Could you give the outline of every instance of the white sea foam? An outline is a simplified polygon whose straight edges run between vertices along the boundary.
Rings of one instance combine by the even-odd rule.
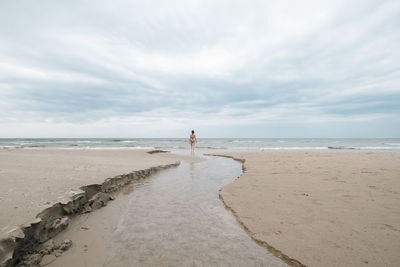
[[[104,141],[94,141],[83,140],[75,142],[78,143],[89,144],[94,143],[104,143]],[[66,141],[64,142],[55,142],[58,143],[74,143],[70,141]],[[49,143],[51,143],[50,141]]]
[[[261,151],[272,150],[326,150],[329,148],[327,147],[263,147],[265,148],[260,148]]]
[[[360,147],[356,149],[365,150],[400,150],[400,147],[373,147],[367,146],[369,147]]]
[[[383,143],[386,145],[396,146],[400,146],[400,143]]]

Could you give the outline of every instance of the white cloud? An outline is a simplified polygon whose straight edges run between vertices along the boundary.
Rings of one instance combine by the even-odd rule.
[[[38,129],[37,134],[70,135],[67,129],[80,129],[87,137],[100,131],[109,136],[118,133],[106,127],[133,130],[132,125],[137,125],[135,136],[173,127],[176,134],[189,125],[211,125],[215,128],[228,126],[242,133],[241,125],[269,125],[280,122],[287,125],[286,129],[309,123],[366,123],[379,120],[384,126],[381,135],[395,130],[393,114],[400,115],[400,53],[397,47],[400,42],[399,20],[400,5],[398,1],[256,1],[133,1],[117,0],[112,3],[105,1],[88,2],[72,1],[65,2],[43,1],[39,3],[6,1],[0,3],[0,111],[3,136],[11,136],[24,129]]]

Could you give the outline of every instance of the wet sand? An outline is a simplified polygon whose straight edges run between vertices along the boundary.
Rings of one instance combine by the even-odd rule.
[[[116,230],[120,218],[126,209],[129,202],[129,194],[120,193],[117,198],[106,206],[94,212],[81,215],[73,219],[67,229],[60,233],[54,238],[55,242],[60,242],[63,240],[68,239],[72,240],[73,244],[71,248],[53,262],[48,265],[50,267],[67,267],[72,266],[76,267],[97,266],[103,266],[106,258],[107,251],[111,249],[111,241],[112,233]],[[128,187],[133,189],[133,185]]]
[[[105,207],[94,212],[78,216],[72,220],[68,228],[53,239],[57,242],[70,238],[73,242],[73,246],[55,261],[48,265],[50,267],[66,267],[73,266],[77,267],[94,266],[103,266],[106,259],[106,254],[111,248],[112,244],[111,240],[113,232],[117,229],[119,221],[127,209],[130,199],[130,195],[135,193],[135,191],[148,181],[146,181],[129,185],[120,191],[115,200],[111,202]],[[194,163],[203,161],[203,159],[196,157],[189,157],[179,154],[179,158],[188,162]],[[171,157],[177,157],[177,155],[171,155]]]
[[[2,149],[0,153],[0,202],[0,234],[4,234],[15,226],[25,223],[34,218],[39,212],[64,198],[73,190],[85,185],[103,182],[106,178],[159,165],[165,165],[179,162],[178,156],[167,153],[149,155],[146,151],[126,150],[64,150],[52,149],[30,150],[22,149],[12,150]]]
[[[241,153],[226,153],[231,157],[245,159],[245,173],[233,183],[224,186],[220,192],[220,196],[253,238],[274,252],[279,252],[308,266],[398,266],[400,262],[400,181],[400,153],[356,152],[245,152]],[[143,151],[117,150],[0,150],[0,202],[0,230],[4,233],[15,225],[19,225],[34,218],[37,213],[68,195],[71,190],[87,184],[101,183],[107,178],[155,166],[172,164],[182,159],[193,160],[190,156],[167,154],[148,154]],[[55,239],[74,239],[73,246],[54,262],[52,266],[69,266],[72,259],[83,266],[96,266],[106,260],[106,251],[112,251],[112,233],[117,229],[119,221],[128,208],[128,195],[121,194],[117,199],[104,208],[92,213],[81,215],[74,219],[66,231],[60,233]]]
[[[126,190],[107,206],[95,212],[79,217],[71,222],[69,227],[55,238],[58,242],[67,238],[73,240],[73,246],[49,266],[59,267],[68,266],[209,266],[286,266],[286,264],[255,243],[243,230],[229,211],[225,209],[218,197],[218,191],[220,187],[233,181],[241,172],[241,165],[229,159],[213,157],[204,161],[184,160],[179,167],[165,170]]]
[[[280,252],[309,266],[400,266],[400,153],[389,152],[248,152],[246,153],[227,153],[226,155],[245,160],[244,166],[245,170],[244,174],[234,182],[222,188],[220,195],[227,207],[231,208],[240,222],[246,227],[253,238],[276,252]]]

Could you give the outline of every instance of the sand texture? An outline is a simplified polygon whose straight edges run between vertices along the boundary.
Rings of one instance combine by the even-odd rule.
[[[383,152],[246,152],[244,153],[230,153],[226,155],[246,160],[244,164],[245,170],[244,174],[232,183],[223,187],[220,194],[227,207],[232,209],[238,219],[255,239],[308,266],[400,266],[400,153]]]
[[[90,213],[80,215],[73,219],[67,229],[62,232],[53,239],[58,242],[62,240],[69,239],[73,242],[73,246],[54,262],[48,265],[50,267],[67,267],[72,266],[76,267],[97,266],[103,266],[105,259],[106,253],[110,248],[112,234],[118,226],[118,222],[125,209],[129,202],[129,196],[121,193],[116,199],[103,208]],[[130,185],[129,188],[134,186]]]
[[[112,234],[117,228],[120,217],[125,212],[130,200],[130,194],[135,194],[135,191],[142,183],[127,185],[118,195],[115,200],[110,202],[107,206],[93,212],[81,215],[73,219],[67,229],[62,232],[53,239],[59,242],[65,239],[69,239],[73,241],[73,246],[54,262],[48,265],[50,267],[67,267],[72,266],[76,267],[97,266],[103,266],[105,261],[107,252],[112,244],[111,239]],[[187,162],[194,163],[205,160],[198,157],[186,157],[178,156]],[[115,266],[119,266],[116,262]]]
[[[144,151],[125,150],[31,150],[17,149],[19,150],[0,150],[0,202],[0,233],[5,233],[17,225],[25,223],[33,218],[41,211],[64,198],[71,191],[88,184],[101,183],[107,178],[160,165],[165,165],[179,162],[178,157],[169,153],[155,154],[149,154]]]

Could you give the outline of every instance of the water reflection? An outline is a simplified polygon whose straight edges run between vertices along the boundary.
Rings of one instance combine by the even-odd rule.
[[[218,191],[222,184],[235,179],[241,172],[240,164],[230,159],[212,157],[201,163],[188,163],[184,162],[177,168],[161,172],[131,194],[130,204],[113,235],[111,248],[108,252],[106,266],[285,266],[285,264],[252,241],[238,224],[230,212],[226,211],[218,197]]]

